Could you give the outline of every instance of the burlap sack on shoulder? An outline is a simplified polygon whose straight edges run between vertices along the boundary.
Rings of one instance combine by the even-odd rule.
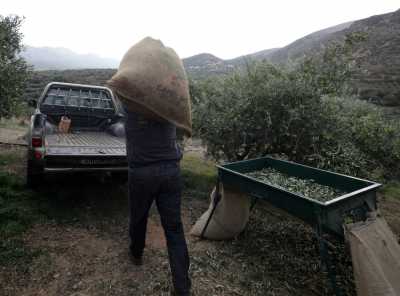
[[[250,207],[250,200],[247,195],[240,192],[234,191],[224,188],[221,183],[220,189],[222,197],[216,208],[212,217],[204,234],[204,237],[209,239],[218,240],[230,239],[235,237],[243,231],[249,219]],[[201,236],[203,230],[212,211],[216,192],[215,187],[211,195],[211,201],[208,210],[200,217],[192,228],[190,234],[194,236]]]
[[[172,123],[184,131],[190,137],[192,132],[191,117],[191,110],[188,80],[181,60],[173,49],[164,46],[161,41],[147,37],[130,48],[124,56],[117,72],[107,83],[117,94],[122,102],[127,106],[128,110],[144,114],[153,113],[157,116]]]

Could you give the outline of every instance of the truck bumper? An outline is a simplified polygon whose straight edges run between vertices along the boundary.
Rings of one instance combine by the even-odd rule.
[[[127,171],[127,167],[101,167],[91,168],[85,167],[87,168],[73,167],[45,167],[44,170],[45,173],[50,173],[48,174],[54,173],[71,172],[103,172],[107,171],[114,172],[120,172]]]
[[[127,160],[126,156],[104,155],[101,156],[97,155],[90,155],[92,156],[84,155],[46,155],[44,159],[44,173],[71,172],[89,172],[120,171],[127,171]]]

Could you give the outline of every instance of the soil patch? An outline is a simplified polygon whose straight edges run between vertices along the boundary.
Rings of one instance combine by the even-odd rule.
[[[140,267],[133,266],[128,259],[128,219],[126,185],[114,183],[112,179],[87,175],[70,175],[46,179],[46,188],[37,193],[42,196],[36,201],[44,205],[46,219],[35,224],[23,236],[25,248],[40,252],[28,266],[0,266],[0,294],[5,296],[18,295],[160,295],[168,295],[171,288],[169,266],[163,230],[155,206],[150,210],[144,265]],[[228,241],[207,241],[187,236],[191,263],[191,273],[194,295],[275,295],[279,296],[294,295],[328,295],[329,280],[321,267],[316,239],[310,227],[285,214],[259,202],[251,213],[250,221],[245,231],[235,239]],[[355,295],[351,266],[347,246],[340,241],[333,241],[333,247],[330,251],[337,265],[338,279],[347,295]],[[192,225],[208,207],[208,199],[193,196],[190,190],[183,194],[182,211],[185,232],[188,233]],[[396,199],[382,199],[379,207],[396,235],[400,235],[400,201]],[[13,174],[24,175],[24,156],[25,150],[8,145],[0,148],[2,154],[9,153],[20,160],[1,167]],[[197,175],[193,174],[190,179],[193,184],[199,184]],[[8,161],[8,156],[1,159]]]

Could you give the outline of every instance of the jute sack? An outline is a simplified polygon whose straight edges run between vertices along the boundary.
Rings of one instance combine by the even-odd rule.
[[[216,208],[212,217],[204,234],[204,237],[209,239],[218,240],[230,239],[235,237],[243,231],[248,221],[250,208],[250,200],[246,194],[239,192],[229,190],[220,185],[220,192],[222,197]],[[211,194],[211,202],[207,211],[200,217],[192,228],[190,234],[194,236],[201,236],[203,230],[212,211],[214,200],[216,197],[216,191],[215,188]]]
[[[146,116],[150,113],[155,115],[160,118],[172,123],[184,131],[190,137],[192,132],[191,115],[191,110],[188,81],[182,62],[173,49],[164,46],[161,41],[147,37],[130,48],[124,56],[120,64],[117,72],[107,83],[117,94],[124,105],[130,110]]]
[[[383,218],[374,217],[364,222],[359,222],[345,226],[345,236],[350,245],[357,295],[362,296],[396,296],[400,295],[400,246],[396,238]]]

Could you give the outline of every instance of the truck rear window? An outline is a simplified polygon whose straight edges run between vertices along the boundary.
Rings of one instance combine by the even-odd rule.
[[[59,106],[70,107],[89,108],[100,109],[113,109],[113,105],[112,100],[110,95],[107,91],[99,89],[78,89],[62,87],[56,87],[49,89],[43,101],[43,105]]]

